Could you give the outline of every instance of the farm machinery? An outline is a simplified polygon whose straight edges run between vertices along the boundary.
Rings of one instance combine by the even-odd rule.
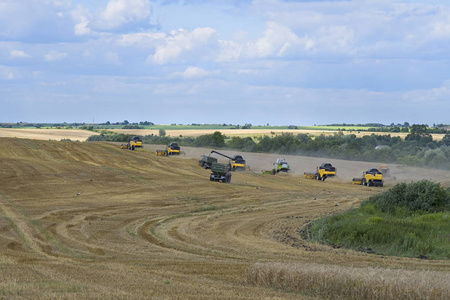
[[[315,179],[324,181],[329,177],[335,176],[337,171],[335,167],[334,167],[329,163],[323,163],[322,165],[317,167],[315,172],[305,172],[304,174],[304,178]]]
[[[379,169],[383,176],[388,177],[390,177],[390,170],[387,165],[380,165]]]
[[[279,173],[280,172],[286,172],[286,173],[290,171],[290,167],[286,160],[282,158],[278,158],[276,162],[272,164],[274,165],[273,166],[272,170],[264,170],[263,169],[262,174],[268,174],[275,175]]]
[[[139,147],[143,147],[143,143],[141,138],[138,136],[133,136],[130,141],[130,143],[129,141],[130,146]]]
[[[214,162],[211,164],[211,168],[210,181],[222,181],[222,183],[230,183],[231,181],[231,175],[229,165],[221,164]]]
[[[217,158],[207,155],[203,155],[199,161],[199,165],[202,167],[206,169],[210,169],[212,165],[212,163],[217,163]]]
[[[211,154],[217,154],[229,159],[228,163],[230,171],[242,170],[246,170],[246,162],[241,155],[235,155],[232,157],[226,155],[222,153],[212,150],[208,156],[207,155],[203,155],[201,159],[199,161],[199,165],[205,168],[206,169],[211,168],[213,163],[217,163],[217,159],[216,158],[211,156]]]
[[[172,142],[167,146],[165,150],[156,150],[156,155],[159,156],[167,156],[176,155],[180,155],[181,153],[179,145],[175,142]]]
[[[273,165],[273,172],[277,173],[282,172],[288,172],[290,171],[290,167],[286,160],[283,158],[278,158],[276,162]]]
[[[137,136],[133,136],[135,137],[132,137],[129,143],[125,144],[121,144],[120,148],[123,149],[135,150],[136,147],[143,147],[143,144],[141,138]]]
[[[383,187],[384,182],[383,179],[383,175],[378,169],[372,168],[367,171],[363,172],[363,177],[361,178],[353,178],[352,183],[355,184],[370,186]]]

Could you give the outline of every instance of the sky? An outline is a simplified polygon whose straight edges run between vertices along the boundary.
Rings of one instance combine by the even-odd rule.
[[[303,125],[342,123],[450,124],[450,1],[426,0],[330,0],[326,1],[290,0],[68,0],[0,0],[0,122],[83,122],[88,123],[149,121],[158,124],[206,124]]]

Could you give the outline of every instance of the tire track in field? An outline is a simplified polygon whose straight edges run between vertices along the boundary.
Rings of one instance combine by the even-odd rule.
[[[42,244],[37,237],[39,235],[39,231],[33,223],[31,219],[27,217],[25,213],[19,211],[16,207],[12,201],[2,194],[0,194],[0,211],[3,216],[8,220],[12,229],[15,233],[17,238],[21,245],[28,249],[39,257],[44,257],[50,259],[55,259],[55,257],[44,251],[46,245]]]
[[[313,219],[318,217],[333,206],[332,211],[340,211],[352,204],[354,200],[343,201],[341,207],[334,207],[334,202],[330,204],[331,199],[315,202],[308,201],[297,204],[293,211],[293,202],[283,200],[268,204],[265,208],[256,207],[252,210],[241,206],[209,213],[195,214],[174,219],[168,219],[159,223],[153,223],[146,228],[143,227],[141,233],[149,234],[151,227],[155,233],[148,240],[163,247],[170,248],[189,253],[205,256],[212,256],[229,259],[252,260],[256,257],[270,260],[273,256],[273,252],[278,252],[286,258],[292,258],[298,255],[299,251],[317,251],[317,247],[312,246],[300,237],[298,230]]]

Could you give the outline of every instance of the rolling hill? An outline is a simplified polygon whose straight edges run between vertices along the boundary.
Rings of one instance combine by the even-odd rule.
[[[318,295],[277,289],[253,279],[255,267],[284,264],[308,268],[316,278],[321,276],[320,268],[330,268],[337,274],[352,274],[354,281],[363,282],[373,268],[385,272],[404,272],[423,279],[425,292],[431,291],[437,283],[430,280],[437,276],[449,281],[450,262],[380,256],[309,243],[300,237],[299,230],[311,221],[323,215],[337,213],[357,205],[368,196],[378,193],[382,189],[351,185],[347,177],[358,176],[368,165],[363,162],[332,161],[338,168],[338,178],[321,181],[303,179],[301,175],[318,164],[318,158],[286,157],[296,172],[277,176],[263,175],[259,169],[268,168],[277,156],[269,154],[243,154],[252,168],[249,172],[234,172],[230,184],[209,182],[209,171],[198,167],[198,157],[209,149],[185,148],[186,155],[178,157],[158,157],[151,151],[158,147],[148,145],[135,151],[123,150],[111,143],[82,143],[0,138],[0,296],[7,298],[55,298],[200,299],[217,299],[310,298]],[[429,177],[448,185],[449,172],[407,168],[393,165],[398,181]],[[425,271],[431,273],[430,279],[419,277]],[[411,288],[399,281],[400,291]],[[388,283],[377,283],[383,288]]]

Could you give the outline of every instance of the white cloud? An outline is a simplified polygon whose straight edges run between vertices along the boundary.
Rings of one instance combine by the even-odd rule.
[[[216,1],[214,6],[206,1],[105,0],[99,1],[77,0],[0,0],[0,78],[16,92],[17,79],[27,79],[26,85],[42,82],[58,82],[62,77],[67,84],[54,93],[76,93],[92,95],[89,85],[93,74],[103,74],[102,81],[115,76],[123,78],[125,82],[141,81],[142,88],[136,95],[147,95],[152,91],[161,96],[155,97],[155,101],[174,103],[182,98],[185,106],[193,104],[192,100],[227,103],[227,92],[234,93],[236,102],[261,101],[261,111],[284,97],[293,103],[327,103],[333,109],[341,105],[349,111],[360,103],[389,99],[396,108],[405,104],[442,105],[438,112],[447,111],[450,85],[440,86],[449,78],[450,28],[450,7],[448,3],[430,4],[430,0],[408,1],[371,0],[321,1],[263,0],[239,1],[240,6],[230,7],[238,1]],[[108,100],[116,92],[109,88],[95,94]],[[152,17],[162,20],[159,27],[148,30]],[[275,88],[273,92],[266,90],[253,90],[250,86]],[[198,93],[188,101],[183,97],[188,93]],[[54,92],[51,84],[41,94]],[[126,90],[116,82],[110,82],[119,90]],[[221,96],[217,88],[217,82],[223,83]],[[135,90],[128,84],[125,95]],[[114,95],[118,102],[125,103],[120,95]],[[302,87],[297,92],[286,87]],[[83,77],[84,85],[79,84],[77,80]],[[302,111],[303,107],[297,104],[296,111]],[[18,68],[1,68],[16,64]],[[54,62],[54,68],[43,62]],[[373,96],[370,91],[383,92]],[[233,24],[222,20],[235,20]],[[270,119],[271,107],[267,115]]]
[[[429,26],[429,35],[431,38],[448,40],[449,38],[450,40],[450,10],[445,10],[447,11],[442,11],[442,12]]]
[[[16,78],[16,76],[15,72],[12,68],[3,66],[0,65],[0,80],[12,80]]]
[[[32,57],[24,52],[25,51],[20,50],[12,50],[10,53],[10,57],[13,58],[29,58]]]
[[[199,78],[208,76],[212,73],[208,71],[197,67],[191,66],[190,66],[186,68],[184,72],[180,73],[177,73],[177,74],[186,79],[187,79]]]
[[[255,70],[245,69],[240,69],[235,72],[239,75],[257,75],[258,73],[259,72]]]
[[[428,90],[422,89],[424,90],[416,90],[405,92],[403,95],[403,99],[409,102],[413,103],[417,103],[425,105],[429,105],[433,103],[440,103],[444,104],[448,103],[448,100],[450,96],[450,80],[447,80],[441,87],[433,88]]]
[[[232,41],[219,41],[220,49],[218,56],[216,60],[218,62],[222,62],[233,61],[238,60],[242,53],[244,47],[242,44]]]
[[[113,51],[108,51],[105,57],[107,62],[111,64],[118,65],[120,64],[120,59],[118,53],[112,52]]]
[[[120,46],[131,47],[129,46],[140,47],[145,48],[154,47],[166,38],[165,34],[161,32],[155,33],[151,33],[145,32],[147,33],[139,33],[125,34],[121,35],[117,42]]]
[[[96,22],[96,26],[102,29],[107,30],[116,29],[126,24],[131,23],[146,21],[149,17],[151,12],[151,8],[149,0],[109,0],[109,1],[105,9],[101,13],[98,20]]]
[[[67,57],[67,53],[59,52],[55,50],[50,50],[45,56],[45,60],[50,62],[55,61],[60,61],[66,58]]]
[[[43,3],[47,5],[51,5],[55,7],[62,8],[66,8],[70,7],[72,1],[70,0],[44,0]]]
[[[86,8],[80,5],[77,5],[77,6],[71,13],[72,18],[76,23],[74,27],[74,34],[78,36],[88,35],[91,34],[91,29],[88,27],[90,23],[90,21],[92,17],[90,11]]]
[[[166,37],[163,45],[157,47],[153,56],[151,56],[153,61],[159,64],[164,64],[169,62],[173,62],[179,58],[183,54],[197,50],[204,51],[204,49],[198,49],[204,47],[209,43],[212,38],[216,34],[216,30],[212,28],[198,28],[190,32],[183,29],[176,30],[172,31],[170,35]]]
[[[349,54],[353,52],[354,34],[353,29],[349,28],[346,26],[328,26],[326,27],[320,27],[314,34],[312,38],[312,45],[317,49],[323,52],[334,53],[342,53]]]
[[[263,37],[254,42],[248,43],[246,51],[247,55],[251,57],[259,57],[259,58],[271,56],[282,56],[289,52],[290,48],[295,48],[301,44],[301,39],[297,36],[286,26],[281,25],[277,23],[271,21],[267,23],[267,28],[265,32]]]

